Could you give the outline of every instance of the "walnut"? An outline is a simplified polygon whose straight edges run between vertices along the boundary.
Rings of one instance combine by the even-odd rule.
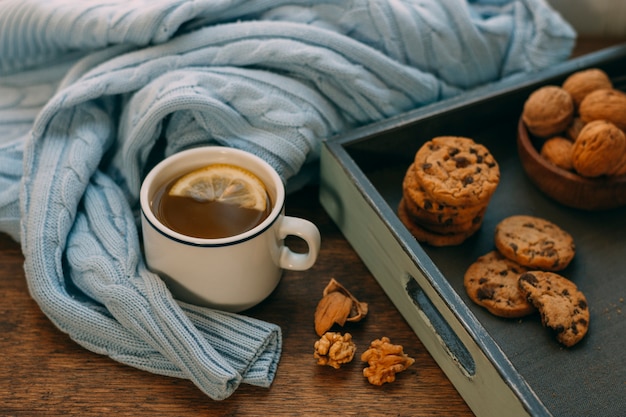
[[[573,143],[568,139],[557,136],[549,139],[544,143],[541,149],[540,154],[549,161],[555,165],[561,168],[569,171],[573,170],[572,157]]]
[[[621,161],[616,165],[615,169],[610,172],[609,171],[609,175],[615,176],[619,176],[626,175],[626,151],[622,156]]]
[[[323,297],[318,304],[315,313],[315,331],[319,337],[328,331],[335,324],[342,326],[347,322],[356,322],[362,320],[368,314],[368,307],[367,303],[359,302],[349,291],[333,278],[327,285],[323,292]]]
[[[624,131],[626,131],[626,94],[616,89],[600,89],[592,92],[587,95],[580,104],[579,111],[581,120],[586,123],[596,120],[606,120],[611,122]]]
[[[540,88],[531,93],[524,104],[522,118],[529,131],[534,135],[540,137],[548,137],[556,135],[566,130],[572,121],[574,116],[574,104],[571,95],[559,86],[549,85]]]
[[[575,141],[585,124],[584,124],[580,118],[581,117],[574,117],[574,118],[566,130],[566,137],[572,141]]]
[[[590,69],[578,71],[572,74],[562,83],[562,88],[571,95],[575,106],[578,108],[584,97],[593,91],[600,89],[609,89],[613,88],[612,82],[608,76],[603,70],[596,68],[590,68]]]
[[[596,120],[585,125],[573,146],[572,153],[572,160],[574,168],[580,175],[588,177],[597,177],[615,172],[622,160],[623,155],[626,151],[626,135],[612,123],[604,120]]]
[[[396,378],[396,374],[403,371],[413,364],[415,360],[404,353],[402,345],[392,345],[388,337],[382,337],[371,342],[369,349],[361,355],[361,360],[368,363],[369,367],[364,368],[363,375],[368,378],[369,382],[374,385],[380,385],[393,382]]]
[[[331,332],[327,332],[315,343],[314,347],[315,349],[314,356],[318,361],[318,365],[328,365],[338,370],[342,364],[351,362],[356,351],[356,347],[349,332],[342,336],[340,333]]]

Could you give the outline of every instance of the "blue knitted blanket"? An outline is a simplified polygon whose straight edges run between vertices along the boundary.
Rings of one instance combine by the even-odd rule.
[[[22,244],[29,292],[52,322],[81,346],[129,365],[158,374],[187,378],[213,399],[225,399],[242,383],[270,387],[281,355],[281,328],[245,315],[226,313],[176,302],[158,276],[147,270],[142,257],[137,222],[139,185],[150,162],[190,147],[210,144],[235,147],[255,153],[272,164],[292,190],[314,177],[322,139],[361,125],[374,122],[500,79],[544,68],[567,59],[574,45],[575,31],[542,0],[321,0],[108,0],[81,2],[70,0],[5,0],[0,3],[0,230]]]

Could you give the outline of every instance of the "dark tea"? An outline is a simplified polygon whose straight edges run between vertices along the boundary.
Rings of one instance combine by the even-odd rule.
[[[254,208],[249,208],[236,202],[249,190],[244,178],[217,177],[222,169],[212,169],[209,174],[196,175],[195,182],[184,183],[186,188],[183,192],[172,193],[172,188],[180,184],[182,178],[191,174],[182,175],[168,182],[155,193],[152,203],[152,209],[157,218],[167,227],[177,232],[190,237],[213,239],[223,238],[237,235],[250,230],[260,224],[268,217],[271,210],[270,198],[263,189],[265,202],[260,210],[258,205]],[[219,198],[229,192],[234,198]],[[208,166],[202,170],[208,170]]]

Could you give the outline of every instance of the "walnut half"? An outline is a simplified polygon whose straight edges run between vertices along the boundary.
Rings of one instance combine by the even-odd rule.
[[[351,322],[361,321],[367,315],[368,309],[367,303],[360,302],[343,286],[339,282],[332,278],[323,291],[323,297],[318,304],[315,313],[315,330],[319,337],[327,332],[336,323],[342,327],[346,321]]]
[[[356,351],[356,347],[349,332],[342,336],[340,333],[331,332],[327,332],[315,343],[314,347],[315,349],[314,356],[318,361],[318,365],[329,365],[338,370],[342,364],[350,362],[353,358]]]
[[[369,367],[364,368],[363,374],[372,385],[379,385],[395,381],[396,374],[403,371],[413,364],[415,360],[404,353],[402,345],[392,345],[388,337],[382,337],[371,342],[370,348],[361,355],[361,360],[368,363]]]

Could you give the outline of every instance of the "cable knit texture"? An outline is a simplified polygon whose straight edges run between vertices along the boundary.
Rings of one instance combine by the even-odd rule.
[[[270,387],[282,352],[280,327],[242,314],[231,314],[176,302],[160,279],[144,266],[138,231],[138,196],[141,180],[152,163],[183,149],[208,144],[236,147],[263,157],[276,169],[291,191],[314,179],[322,140],[332,135],[450,97],[491,82],[548,67],[566,59],[574,46],[575,32],[542,0],[354,0],[350,1],[274,0],[118,0],[79,2],[71,0],[5,0],[0,3],[0,229],[21,243],[30,293],[50,320],[83,347],[146,371],[189,379],[214,400],[227,398],[242,383]]]

